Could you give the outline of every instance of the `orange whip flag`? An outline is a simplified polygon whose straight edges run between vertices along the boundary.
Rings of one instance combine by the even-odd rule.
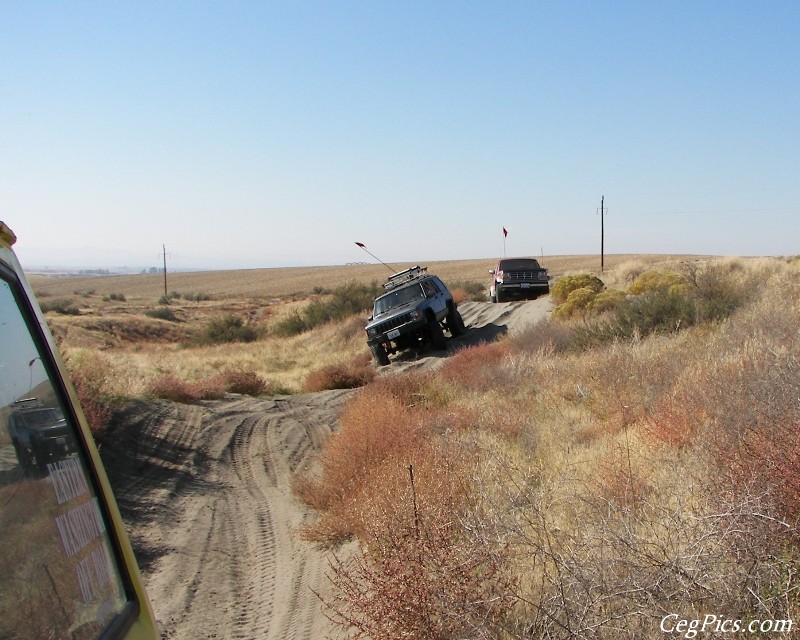
[[[391,272],[397,271],[394,269],[389,265],[382,261],[376,256],[369,251],[363,243],[355,241],[355,244],[379,262],[388,268]]]

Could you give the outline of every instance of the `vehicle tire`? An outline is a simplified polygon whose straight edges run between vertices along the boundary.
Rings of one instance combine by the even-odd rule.
[[[462,316],[455,306],[448,311],[447,323],[451,336],[455,337],[463,335],[465,333],[466,329]]]
[[[446,348],[445,336],[441,324],[433,317],[428,318],[428,326],[427,328],[428,336],[431,346],[436,350],[442,350]]]
[[[501,293],[500,289],[496,287],[495,292],[494,301],[498,303],[502,302]]]
[[[386,350],[383,344],[378,343],[378,344],[369,345],[376,365],[381,366],[385,366],[391,364]]]
[[[34,475],[34,461],[30,453],[25,447],[20,445],[16,441],[13,443],[18,463],[24,475]]]

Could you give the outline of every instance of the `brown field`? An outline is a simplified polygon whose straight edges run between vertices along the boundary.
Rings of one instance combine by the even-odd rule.
[[[197,272],[167,273],[167,292],[177,291],[183,293],[201,292],[209,294],[218,299],[266,299],[308,295],[317,287],[328,288],[350,281],[365,283],[384,280],[390,271],[383,265],[360,264],[343,266],[303,267]],[[164,275],[141,274],[112,276],[60,276],[32,275],[29,279],[37,295],[62,297],[92,290],[100,295],[122,293],[130,300],[154,302],[164,295]],[[488,282],[488,269],[493,267],[495,258],[421,263],[446,282],[457,281]],[[545,256],[539,260],[556,277],[572,271],[583,270],[600,273],[600,256]],[[679,259],[697,259],[695,256],[645,255],[607,255],[604,262],[605,269],[612,271],[621,264],[632,260],[647,266],[673,262]],[[417,263],[394,264],[400,271]]]

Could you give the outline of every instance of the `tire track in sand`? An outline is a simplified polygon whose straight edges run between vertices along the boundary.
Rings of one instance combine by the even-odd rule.
[[[105,438],[113,438],[115,452],[128,440],[140,438],[141,442],[126,449],[126,456],[112,455],[115,471],[108,474],[117,493],[126,497],[123,515],[134,533],[131,537],[144,568],[144,577],[164,638],[176,639],[204,637],[312,640],[328,636],[336,638],[336,631],[321,613],[321,604],[312,591],[325,593],[329,586],[326,579],[327,555],[298,537],[297,528],[309,515],[308,510],[293,498],[290,487],[293,474],[307,468],[327,437],[335,430],[339,408],[351,391],[335,391],[265,400],[234,396],[190,406],[168,403],[131,405],[115,422]],[[151,466],[153,471],[137,476],[136,469]]]

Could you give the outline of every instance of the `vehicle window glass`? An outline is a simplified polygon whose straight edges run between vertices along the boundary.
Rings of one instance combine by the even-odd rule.
[[[500,264],[500,270],[507,271],[520,271],[541,269],[537,260],[533,259],[519,259],[517,260],[503,260]]]
[[[418,284],[399,289],[387,294],[376,300],[375,305],[375,314],[377,315],[394,308],[425,297],[425,294],[420,286]]]
[[[79,446],[78,434],[49,375],[45,357],[38,349],[10,285],[0,279],[0,586],[0,638],[30,639],[59,638],[78,640],[98,637],[126,603],[123,581],[118,569],[102,511]]]

